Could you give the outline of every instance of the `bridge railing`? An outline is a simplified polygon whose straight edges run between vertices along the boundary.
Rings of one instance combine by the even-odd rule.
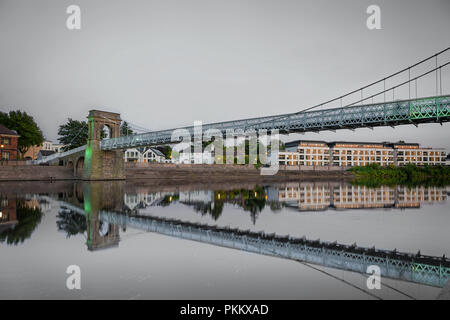
[[[34,160],[31,161],[32,164],[36,165],[44,163],[48,163],[48,162],[56,160],[70,155],[84,150],[86,149],[86,145],[85,145],[70,150],[65,152],[56,153],[49,156],[43,157],[42,159]]]
[[[450,121],[450,96],[442,96],[407,100],[387,102],[365,105],[320,110],[281,116],[281,115],[208,124],[202,126],[203,133],[210,129],[219,129],[225,136],[227,131],[240,129],[245,131],[250,129],[271,131],[277,129],[281,132],[301,132],[377,126],[382,125],[395,125],[427,120],[431,122]],[[101,148],[105,150],[126,148],[178,142],[172,140],[173,129],[108,139],[101,142]],[[192,137],[194,133],[194,126],[177,128],[187,130]]]

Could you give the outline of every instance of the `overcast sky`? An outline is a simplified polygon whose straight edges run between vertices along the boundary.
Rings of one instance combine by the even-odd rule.
[[[0,0],[0,111],[22,109],[33,115],[47,138],[56,141],[58,128],[68,117],[84,120],[90,108],[103,109],[121,113],[122,118],[136,125],[155,130],[194,124],[194,120],[211,122],[294,112],[357,88],[403,68],[450,46],[450,0],[389,0],[340,0],[281,1],[277,0],[177,0],[142,1],[128,0],[53,0]],[[419,127],[407,126],[388,128],[348,130],[291,136],[286,141],[300,137],[305,139],[370,141],[403,140],[450,149],[449,125],[427,124]],[[81,7],[81,30],[67,30],[66,25],[66,9],[71,3]],[[370,30],[366,27],[367,7],[374,3],[381,7],[381,30]],[[434,95],[434,83],[419,84],[419,96]],[[450,69],[443,72],[443,91],[450,94]]]

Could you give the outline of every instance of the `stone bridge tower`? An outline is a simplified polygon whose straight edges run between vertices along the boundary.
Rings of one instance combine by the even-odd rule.
[[[120,131],[121,121],[120,114],[96,110],[90,110],[88,118],[88,122],[89,128],[88,139],[85,153],[84,164],[83,180],[121,180],[125,179],[123,154],[121,150],[117,150],[107,151],[101,150],[100,145],[103,129],[105,126],[108,130],[111,138],[118,138],[120,135]]]
[[[87,221],[87,244],[88,250],[93,251],[106,248],[118,246],[120,239],[120,227],[100,220],[99,215],[102,210],[119,212],[123,209],[124,189],[123,191],[124,182],[120,182],[106,181],[107,182],[95,181],[97,182],[83,183],[83,203]]]

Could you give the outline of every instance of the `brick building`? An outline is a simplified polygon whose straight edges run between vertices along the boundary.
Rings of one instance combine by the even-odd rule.
[[[0,125],[0,160],[18,160],[18,140],[19,136],[16,131],[9,129],[2,125]]]

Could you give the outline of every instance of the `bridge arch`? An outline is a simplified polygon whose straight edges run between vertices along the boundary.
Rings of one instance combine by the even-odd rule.
[[[84,204],[84,195],[83,188],[80,184],[76,184],[74,187],[74,191],[75,197],[78,202],[78,204]]]
[[[108,112],[97,110],[91,110],[88,117],[89,121],[89,140],[95,140],[99,141],[102,140],[103,133],[109,135],[108,138],[116,138],[120,137],[120,128],[121,122],[120,115],[115,113]]]
[[[106,123],[102,125],[101,125],[99,129],[100,130],[99,134],[100,138],[104,139],[108,139],[112,137],[113,135],[113,128],[110,124]]]
[[[84,166],[84,156],[80,157],[79,157],[76,162],[74,174],[76,178],[81,178],[83,174]]]

